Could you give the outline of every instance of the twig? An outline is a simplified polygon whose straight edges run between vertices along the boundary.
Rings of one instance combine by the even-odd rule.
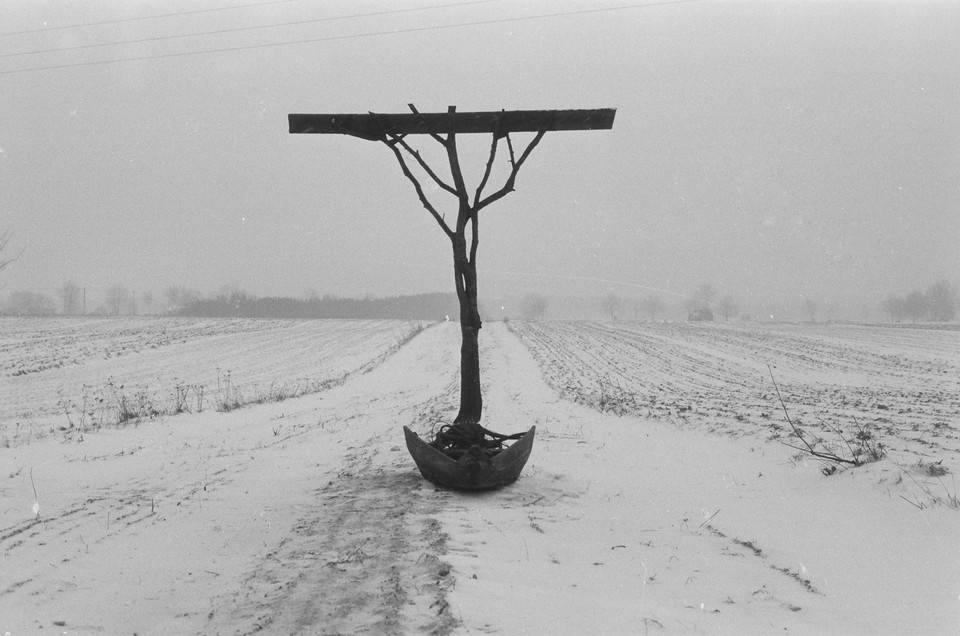
[[[34,471],[32,466],[29,473],[31,484],[33,490],[34,496],[33,511],[37,520],[41,517],[39,512],[40,508],[39,504],[37,491],[35,485],[32,472]]]
[[[857,454],[852,447],[847,439],[843,435],[839,429],[832,425],[832,424],[821,419],[822,422],[836,434],[845,443],[848,448],[850,452],[852,457],[856,458]],[[854,421],[856,424],[856,420],[854,417]]]
[[[515,159],[509,135],[507,135],[508,148],[510,151],[512,168],[510,174],[501,189],[489,195],[478,203],[474,205],[474,210],[478,211],[503,197],[508,193],[513,191],[515,183],[519,170],[530,154],[539,143],[546,133],[546,130],[540,130],[522,153],[519,159]]]
[[[776,392],[779,401],[788,423],[807,448],[811,453],[815,452],[812,446],[807,442],[790,417],[779,389],[778,385],[772,372],[772,368],[767,363],[768,370]]]
[[[300,436],[311,432],[309,428],[304,430],[300,431],[289,434],[282,438],[276,440],[268,444],[263,444],[254,449],[255,450],[263,449],[269,447],[277,445],[286,441],[292,438]]]
[[[719,509],[698,526],[698,528],[701,528],[714,518],[722,509],[723,508]]]
[[[900,495],[901,498],[908,503],[916,507],[921,510],[923,510],[923,505],[921,504],[919,505],[911,501],[902,495]]]
[[[14,258],[0,259],[0,270],[2,270],[20,258],[23,254],[25,250],[21,250]],[[4,251],[12,236],[10,231],[5,231],[0,237],[0,254]]]
[[[841,457],[833,453],[827,453],[818,451],[807,441],[802,432],[794,423],[790,417],[779,389],[769,364],[767,364],[771,379],[774,385],[778,398],[787,421],[796,435],[803,443],[808,453],[813,456],[826,461],[837,463],[847,463],[855,466],[859,465],[858,461]],[[805,450],[788,444],[784,444],[790,447],[799,450]],[[814,436],[820,444],[823,442]]]
[[[436,133],[429,133],[430,136],[439,143],[444,146],[446,146],[446,141],[443,137]],[[407,105],[413,114],[420,114],[414,104],[411,103]]]
[[[409,169],[404,159],[402,154],[395,143],[391,143],[385,139],[382,141],[391,149],[400,165],[402,172],[413,185],[416,192],[421,203],[434,218],[446,235],[453,237],[453,232],[445,222],[442,216],[427,198],[420,183]]]

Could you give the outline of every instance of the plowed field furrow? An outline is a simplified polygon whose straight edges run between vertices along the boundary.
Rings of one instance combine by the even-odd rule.
[[[93,319],[81,318],[5,319],[0,338],[0,370],[4,375],[31,373],[70,364],[80,364],[89,359],[111,358],[140,352],[146,349],[163,347],[219,335],[246,333],[258,331],[257,321],[209,319]],[[281,321],[264,321],[262,327],[268,329]]]
[[[698,390],[711,390],[720,387],[728,388],[731,384],[739,386],[757,384],[757,369],[752,365],[744,365],[742,360],[734,359],[727,355],[720,355],[715,349],[690,347],[689,343],[659,334],[646,334],[632,330],[612,329],[597,324],[597,333],[607,344],[612,363],[639,380],[649,374],[642,364],[649,363],[660,382],[668,386],[672,383],[678,386]],[[620,349],[627,349],[622,354]]]
[[[754,434],[778,438],[790,432],[771,378],[772,370],[789,413],[799,422],[821,435],[866,428],[889,445],[904,441],[904,448],[921,455],[960,450],[960,332],[896,328],[817,325],[715,325],[693,324],[514,322],[509,325],[533,354],[549,384],[564,398],[608,412],[645,415],[737,434]]]
[[[419,322],[330,320],[280,321],[193,319],[112,320],[50,319],[46,320],[8,319],[0,320],[0,390],[5,398],[0,403],[0,436],[44,434],[51,429],[112,425],[131,417],[153,417],[185,411],[222,410],[249,403],[270,401],[317,391],[342,381],[345,376],[368,368],[422,328]]]

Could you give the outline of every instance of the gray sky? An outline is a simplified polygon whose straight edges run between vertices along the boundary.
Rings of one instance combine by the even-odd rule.
[[[549,294],[650,293],[648,287],[688,295],[704,282],[750,306],[768,297],[855,305],[960,277],[960,3],[710,2],[657,3],[507,0],[466,3],[427,0],[330,2],[6,0],[0,25],[0,227],[14,231],[11,246],[25,255],[1,275],[6,291],[31,288],[51,294],[66,280],[97,290],[118,283],[159,294],[171,284],[209,292],[229,284],[257,294],[389,295],[453,290],[450,248],[385,146],[349,137],[287,134],[290,112],[406,112],[410,101],[422,111],[617,107],[613,130],[549,133],[520,172],[516,192],[481,213],[480,298],[539,289]],[[480,177],[489,138],[463,139],[468,180]],[[434,191],[433,201],[454,213],[450,195]],[[105,42],[150,40],[99,47]]]

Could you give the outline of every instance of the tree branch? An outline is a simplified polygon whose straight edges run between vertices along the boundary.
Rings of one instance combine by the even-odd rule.
[[[404,140],[402,135],[390,135],[392,144],[398,144],[412,156],[413,156],[421,167],[433,180],[438,186],[456,196],[458,196],[457,191],[451,186],[442,181],[439,177],[422,158],[419,152],[410,147]]]
[[[437,133],[429,133],[431,137],[432,137],[439,143],[444,146],[446,146],[446,140]],[[413,114],[421,114],[411,102],[408,106]]]
[[[512,167],[515,165],[515,156],[513,146],[508,132],[506,135],[507,143],[509,154],[509,159]]]
[[[498,143],[498,137],[495,131],[492,136],[493,137],[491,147],[490,153],[482,179],[476,191],[474,202],[474,207],[476,207],[480,199],[483,188],[485,187],[492,171],[492,168],[496,155]]]
[[[463,231],[471,213],[465,182],[459,160],[455,133],[451,133],[447,136],[445,145],[446,149],[452,177],[454,181],[454,185],[460,202],[456,230],[458,233]],[[452,113],[455,112],[455,106],[450,106],[448,112]]]
[[[401,167],[404,174],[413,185],[422,204],[432,215],[446,235],[451,238],[453,237],[453,232],[445,222],[443,218],[429,201],[424,193],[421,185],[414,175],[412,174],[403,158],[402,154],[396,144],[386,140],[382,140],[393,152]]]
[[[12,236],[9,230],[0,235],[0,255],[4,252]],[[8,258],[6,259],[0,258],[0,272],[9,265],[19,259],[23,253],[22,249],[21,252],[12,258]]]
[[[507,136],[508,146],[510,150],[512,169],[509,176],[501,189],[485,198],[478,203],[474,205],[474,213],[505,196],[509,192],[513,191],[516,177],[520,169],[532,151],[538,144],[545,134],[546,130],[540,130],[521,155],[519,159],[515,161],[512,145],[508,134]]]

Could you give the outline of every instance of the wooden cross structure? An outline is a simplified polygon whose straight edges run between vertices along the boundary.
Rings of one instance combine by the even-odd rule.
[[[498,435],[479,426],[482,409],[479,367],[478,334],[481,324],[477,301],[476,261],[478,241],[478,212],[512,191],[520,168],[547,131],[611,130],[616,109],[459,112],[452,106],[442,113],[421,113],[411,104],[410,113],[390,114],[289,114],[288,119],[290,134],[341,134],[384,143],[392,150],[405,176],[413,185],[421,202],[451,241],[457,294],[460,306],[460,322],[463,341],[461,349],[461,396],[459,413],[443,440],[439,434],[433,443],[438,449],[453,437],[461,437],[469,448],[485,443],[484,436]],[[457,150],[457,134],[488,133],[492,135],[489,157],[478,187],[472,197],[465,183]],[[411,171],[404,154],[415,161],[437,186],[457,199],[456,225],[449,225],[440,211],[427,197],[418,179]],[[438,174],[405,139],[409,135],[429,135],[445,149],[449,165],[449,181]],[[500,141],[506,139],[510,169],[504,184],[495,191],[484,195],[494,165]],[[515,152],[510,133],[536,133],[522,152]],[[470,244],[468,249],[466,229],[470,226]]]
[[[615,115],[615,109],[582,110],[458,112],[452,107],[445,113],[361,114],[289,114],[288,119],[291,134],[346,134],[368,140],[382,140],[392,136],[415,134],[495,133],[500,138],[512,132],[566,131],[579,130],[611,129]]]

